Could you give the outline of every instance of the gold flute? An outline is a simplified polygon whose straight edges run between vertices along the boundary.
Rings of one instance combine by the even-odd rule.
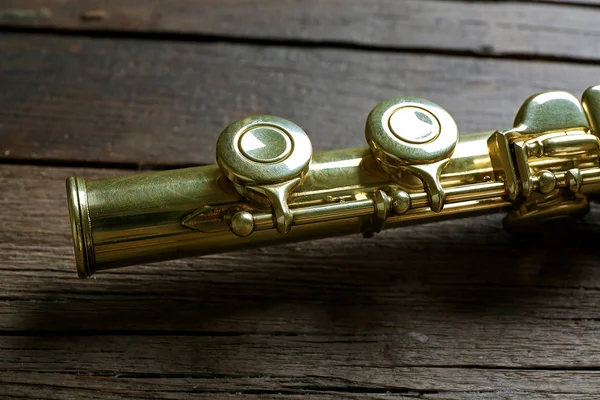
[[[413,224],[501,211],[508,213],[504,221],[506,227],[518,230],[550,220],[577,218],[589,210],[588,195],[600,192],[600,85],[586,90],[581,102],[569,93],[557,91],[541,93],[528,98],[517,114],[513,128],[459,136],[456,123],[448,112],[430,101],[412,97],[395,98],[378,104],[367,117],[365,134],[369,147],[313,153],[309,138],[303,130],[292,122],[272,116],[255,116],[234,122],[221,133],[217,143],[217,165],[183,169],[96,180],[69,177],[67,181],[67,192],[78,274],[83,278],[102,270],[149,262],[224,252],[238,249],[357,233],[370,237],[384,229]]]

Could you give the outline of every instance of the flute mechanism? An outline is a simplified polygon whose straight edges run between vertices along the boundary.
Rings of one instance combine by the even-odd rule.
[[[99,270],[139,263],[213,253],[272,243],[282,243],[359,232],[368,238],[386,228],[494,211],[507,211],[505,227],[518,230],[550,220],[578,218],[589,210],[588,195],[600,192],[600,85],[586,90],[581,102],[569,93],[557,91],[541,93],[528,98],[518,112],[512,128],[459,136],[457,125],[449,113],[430,101],[412,97],[404,97],[383,101],[372,110],[366,121],[365,134],[369,147],[312,154],[311,141],[304,131],[292,122],[273,116],[254,116],[234,122],[222,132],[217,142],[217,165],[91,181],[72,177],[67,182],[69,205],[79,276],[86,277]]]

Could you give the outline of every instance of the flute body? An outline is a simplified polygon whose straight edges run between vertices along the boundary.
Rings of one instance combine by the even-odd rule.
[[[588,195],[600,191],[600,142],[596,134],[600,119],[600,90],[599,86],[587,89],[581,102],[566,92],[547,92],[530,97],[519,110],[512,128],[459,136],[455,122],[443,108],[427,100],[409,97],[387,100],[376,106],[367,119],[364,131],[369,147],[314,153],[306,133],[290,121],[270,116],[255,116],[234,122],[221,133],[217,145],[217,164],[213,165],[95,180],[71,177],[67,181],[67,193],[78,275],[83,278],[102,270],[150,262],[218,253],[240,249],[359,233],[369,237],[388,228],[492,212],[508,212],[504,224],[512,230],[559,218],[576,218],[588,212]]]

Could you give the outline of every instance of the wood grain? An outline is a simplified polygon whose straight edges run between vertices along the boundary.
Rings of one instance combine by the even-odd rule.
[[[529,0],[531,1],[541,3],[546,3],[566,5],[586,6],[593,7],[600,7],[600,3],[596,0]]]
[[[298,399],[315,398],[328,400],[333,399],[421,399],[484,400],[529,398],[538,400],[552,398],[588,400],[596,395],[597,372],[577,371],[483,370],[471,368],[401,368],[385,369],[369,368],[368,376],[355,378],[346,369],[336,369],[332,374],[312,370],[304,376],[287,376],[280,373],[266,376],[230,375],[205,377],[189,373],[178,376],[122,374],[115,370],[107,374],[88,375],[65,373],[10,373],[0,379],[9,395],[19,399],[38,399],[41,392],[49,399],[110,399],[135,398],[154,399],[241,399]],[[379,376],[373,382],[362,379]],[[255,365],[256,360],[245,360]],[[114,360],[114,365],[119,365],[119,360]],[[479,382],[486,382],[485,387]]]
[[[213,163],[217,134],[231,121],[252,114],[267,113],[289,118],[307,130],[317,151],[365,145],[362,130],[367,112],[381,99],[403,95],[418,95],[440,103],[454,115],[463,132],[509,127],[521,102],[532,93],[558,88],[578,94],[598,80],[598,2],[584,0],[515,2],[387,0],[222,1],[0,0],[0,398],[15,399],[387,399],[588,399],[598,397],[600,376],[600,277],[599,260],[600,208],[595,204],[587,218],[568,231],[539,232],[535,237],[511,237],[502,230],[499,214],[383,232],[370,240],[353,236],[119,269],[83,281],[76,278],[64,187],[66,176],[101,177],[133,173],[132,169]]]
[[[597,311],[600,300],[600,271],[594,266],[599,254],[594,238],[600,233],[600,208],[595,206],[587,219],[567,234],[524,242],[501,231],[500,214],[384,232],[370,240],[354,236],[120,269],[83,281],[75,277],[63,180],[68,175],[99,177],[127,173],[131,171],[19,166],[0,166],[0,186],[11,190],[0,192],[0,331],[0,381],[6,394],[18,398],[106,398],[229,398],[241,394],[248,398],[295,398],[308,395],[320,398],[411,398],[450,399],[545,398],[554,395],[576,400],[596,395],[600,361]]]
[[[167,0],[130,0],[126,2],[119,0],[1,0],[0,5],[0,26],[13,26],[75,30],[120,31],[151,33],[172,33],[219,36],[231,38],[305,41],[316,43],[354,44],[399,49],[415,48],[442,51],[463,51],[484,54],[516,54],[598,60],[600,31],[597,22],[600,17],[600,9],[573,5],[531,2],[482,1],[364,0],[316,0],[290,1],[268,0],[251,2],[238,0],[179,0],[175,2]]]
[[[315,373],[305,377],[280,376],[246,376],[200,377],[187,374],[181,377],[161,376],[136,376],[115,374],[90,376],[48,373],[10,374],[1,380],[8,393],[19,399],[38,399],[41,391],[48,395],[47,399],[119,399],[126,398],[165,399],[294,399],[316,398],[325,400],[336,399],[424,399],[479,400],[531,398],[536,400],[549,398],[590,399],[597,393],[593,389],[597,375],[589,372],[517,371],[491,371],[461,368],[455,369],[433,368],[399,368],[386,372],[386,388],[369,387],[369,383],[355,382],[350,379],[319,375]],[[483,388],[475,382],[491,382]],[[455,382],[464,382],[457,389]],[[447,391],[442,387],[451,387]]]
[[[254,114],[274,114],[294,121],[308,132],[316,151],[365,146],[362,126],[370,109],[381,100],[402,95],[420,96],[439,103],[451,112],[463,132],[504,128],[510,126],[521,103],[533,93],[551,89],[564,89],[580,95],[588,86],[598,83],[597,67],[593,66],[444,56],[362,52],[348,50],[292,48],[284,46],[253,46],[215,43],[209,44],[76,38],[11,34],[0,40],[0,138],[0,159],[79,161],[96,161],[139,165],[181,165],[213,163],[216,139],[220,131],[234,120]]]

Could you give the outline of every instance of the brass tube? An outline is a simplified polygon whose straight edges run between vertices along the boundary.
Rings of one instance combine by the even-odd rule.
[[[459,136],[457,125],[448,112],[430,101],[413,97],[401,97],[380,102],[368,115],[365,127],[365,138],[370,147],[314,153],[306,132],[291,121],[268,115],[250,117],[233,122],[220,134],[216,147],[216,165],[96,180],[68,178],[67,190],[76,261],[80,278],[105,269],[178,258],[211,254],[240,249],[359,233],[367,238],[387,228],[507,210],[504,225],[513,232],[549,221],[579,218],[589,210],[589,199],[594,199],[600,191],[600,85],[587,89],[581,101],[569,93],[557,91],[541,93],[528,98],[518,112],[512,128]]]
[[[232,205],[247,202],[222,175],[217,165],[149,173],[95,180],[70,177],[67,182],[67,190],[78,272],[81,277],[87,277],[98,271],[135,264],[224,252],[244,248],[292,242],[361,232],[365,216],[374,213],[373,200],[355,198],[356,193],[371,193],[379,187],[396,184],[377,165],[371,157],[368,148],[324,152],[314,154],[309,170],[303,182],[291,195],[289,203],[295,218],[294,228],[285,236],[273,229],[274,224],[268,206],[255,215],[255,232],[247,237],[238,237],[228,229],[215,229],[204,232],[187,228],[181,224],[181,220],[203,206]],[[502,199],[504,184],[493,181],[493,170],[486,143],[491,131],[461,136],[453,156],[441,177],[441,185],[448,189],[448,203],[469,201],[470,206],[466,208],[448,206],[442,213],[434,213],[427,209],[427,197],[423,189],[414,178],[406,177],[408,191],[411,195],[413,209],[403,216],[392,216],[383,228],[390,228],[408,223],[417,217],[425,221],[454,217],[481,210],[506,209],[511,205]]]

